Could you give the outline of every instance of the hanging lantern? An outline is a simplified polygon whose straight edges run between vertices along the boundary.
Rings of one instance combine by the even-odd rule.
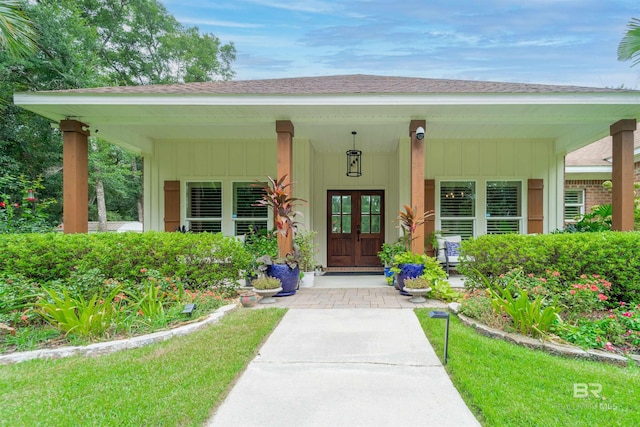
[[[346,151],[347,161],[347,170],[346,175],[350,177],[359,177],[362,175],[361,164],[361,160],[362,152],[355,149],[355,137],[357,133],[356,131],[352,131],[353,139],[353,148]]]

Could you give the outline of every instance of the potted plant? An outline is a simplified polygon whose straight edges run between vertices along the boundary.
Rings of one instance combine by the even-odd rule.
[[[439,263],[435,258],[426,256],[423,263],[423,272],[421,276],[404,280],[404,291],[413,296],[409,301],[416,303],[420,303],[426,301],[423,295],[429,293],[435,288],[441,288],[442,283],[447,284],[446,279],[446,274]]]
[[[244,243],[247,251],[250,255],[251,259],[250,265],[245,273],[245,281],[247,287],[251,287],[253,282],[258,276],[260,263],[258,261],[259,258],[264,255],[269,255],[275,259],[277,256],[277,241],[275,232],[273,231],[259,230],[257,233],[252,227],[247,235],[246,234]]]
[[[420,277],[411,278],[404,280],[404,290],[412,296],[408,301],[415,303],[421,303],[426,302],[424,295],[431,291],[430,281],[426,279],[422,276],[418,276]]]
[[[401,295],[410,296],[404,289],[404,283],[406,279],[418,277],[422,275],[424,270],[424,264],[426,260],[426,255],[416,253],[408,251],[397,254],[394,256],[393,263],[391,270],[396,276],[396,285]]]
[[[257,259],[261,265],[260,269],[264,269],[267,275],[281,280],[283,290],[276,296],[286,296],[295,294],[299,280],[299,255],[293,251],[293,239],[297,229],[297,224],[295,217],[301,214],[295,210],[296,203],[304,200],[290,196],[291,184],[286,181],[287,174],[278,179],[267,177],[268,182],[259,182],[253,185],[261,188],[263,192],[262,197],[256,201],[256,206],[266,206],[273,211],[274,223],[274,228],[276,232],[278,252],[276,259],[267,254]]]
[[[397,254],[405,251],[405,246],[399,241],[393,244],[391,244],[386,242],[382,244],[381,249],[377,254],[381,262],[384,266],[384,270],[385,278],[388,284],[392,286],[394,284],[395,276],[391,269],[393,261],[393,257]]]
[[[263,304],[267,304],[274,303],[275,299],[272,297],[282,291],[282,286],[280,280],[273,277],[265,276],[257,278],[253,282],[253,289],[255,293],[261,296],[259,303]]]
[[[394,255],[394,267],[391,269],[397,274],[398,278],[397,282],[400,293],[408,296],[409,294],[404,291],[404,280],[410,278],[421,276],[423,273],[426,255],[411,252],[411,243],[416,238],[415,233],[418,227],[423,224],[428,217],[434,215],[433,210],[419,214],[412,208],[408,205],[404,205],[404,211],[400,211],[398,217],[403,234],[402,240],[405,246],[406,252]]]
[[[300,230],[294,238],[294,246],[299,254],[300,262],[300,267],[302,271],[301,287],[313,287],[315,273],[314,269],[315,265],[314,260],[314,255],[317,247],[314,243],[314,238],[317,234],[317,232],[313,230]]]

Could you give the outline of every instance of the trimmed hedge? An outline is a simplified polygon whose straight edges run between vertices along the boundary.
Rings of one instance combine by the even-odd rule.
[[[98,270],[104,277],[122,280],[138,280],[144,277],[141,269],[153,269],[167,276],[180,276],[189,287],[196,288],[212,285],[221,286],[237,281],[241,271],[248,267],[251,258],[241,242],[232,237],[226,237],[221,234],[147,232],[135,233],[63,234],[59,233],[3,235],[0,241],[0,271],[8,275],[13,274],[37,281],[44,282],[69,278],[72,273],[87,273]]]
[[[611,295],[619,301],[637,301],[640,289],[640,232],[600,232],[588,233],[533,235],[486,235],[462,243],[459,271],[477,284],[481,282],[478,272],[487,277],[496,277],[512,269],[521,267],[525,273],[532,273],[537,276],[544,274],[546,270],[557,271],[561,274],[560,279],[564,282],[575,280],[582,274],[599,274],[612,283]]]

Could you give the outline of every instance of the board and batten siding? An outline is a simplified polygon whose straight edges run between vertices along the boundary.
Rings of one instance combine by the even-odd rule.
[[[224,141],[163,141],[155,143],[153,156],[145,154],[145,206],[151,206],[151,209],[145,209],[145,229],[164,230],[164,181],[179,181],[184,195],[185,181],[223,181],[223,217],[231,218],[232,202],[231,186],[233,181],[250,181],[274,175],[276,170],[276,144],[274,140]],[[186,212],[185,195],[181,196],[180,219],[183,225]],[[224,220],[223,225],[223,233],[232,234],[233,226],[230,220]]]
[[[542,213],[543,221],[542,231],[545,233],[562,227],[562,206],[558,194],[562,197],[564,175],[562,174],[563,156],[556,153],[554,140],[428,140],[425,144],[425,179],[434,179],[436,183],[445,180],[472,180],[479,181],[516,179],[523,181],[523,216],[527,216],[528,206],[527,190],[529,179],[542,179],[544,184],[542,193],[543,207]],[[478,217],[477,229],[481,235],[484,228],[484,218]],[[478,203],[484,203],[484,194],[478,194]],[[528,232],[525,219],[523,232]],[[437,199],[435,206],[439,206]]]

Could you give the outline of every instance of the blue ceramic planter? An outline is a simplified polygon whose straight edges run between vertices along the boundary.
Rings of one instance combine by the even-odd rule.
[[[292,269],[286,264],[273,264],[267,268],[266,275],[277,278],[281,281],[283,290],[274,296],[278,297],[294,295],[298,287],[298,283],[300,278],[300,271],[298,266]]]
[[[397,277],[398,279],[398,285],[399,291],[401,295],[409,296],[412,295],[404,291],[404,280],[418,277],[422,275],[424,271],[424,264],[400,264],[400,272]]]

